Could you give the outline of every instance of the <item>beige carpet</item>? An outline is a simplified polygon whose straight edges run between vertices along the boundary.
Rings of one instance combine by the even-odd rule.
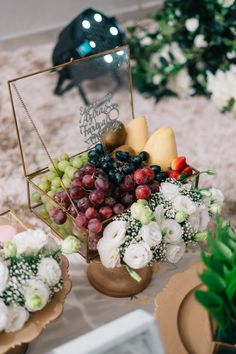
[[[148,119],[150,133],[160,126],[171,125],[175,131],[180,155],[186,155],[189,163],[201,170],[210,168],[217,171],[217,177],[201,177],[201,186],[214,185],[222,190],[226,199],[224,215],[236,226],[236,132],[236,120],[229,114],[222,114],[206,99],[202,97],[183,99],[172,98],[163,100],[156,105],[152,99],[146,99],[134,91],[134,106],[136,115],[144,114]],[[35,218],[31,216],[27,208],[27,202],[26,191],[20,155],[7,86],[7,80],[50,66],[51,44],[30,48],[23,48],[14,52],[0,52],[0,173],[0,211],[10,207],[15,210],[26,219],[32,223],[38,223]],[[55,103],[58,103],[58,117],[62,116],[60,111],[69,112],[74,109],[74,102],[77,92],[73,92],[66,100],[66,105],[62,105],[59,98],[55,98],[53,115],[50,122],[51,107],[47,107],[48,118],[47,132],[53,135],[55,147],[59,148],[62,144],[63,139],[70,139],[73,134],[73,125],[69,125],[68,120],[55,126],[50,123],[55,121]],[[34,155],[35,143],[31,136],[27,136],[25,142],[28,147],[29,156]],[[44,88],[38,94],[37,100],[44,103]],[[53,83],[49,79],[48,84],[53,87]],[[60,130],[57,129],[60,124]]]

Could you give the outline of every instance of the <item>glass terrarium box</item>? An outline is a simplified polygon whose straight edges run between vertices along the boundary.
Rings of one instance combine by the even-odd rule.
[[[105,127],[109,127],[111,133],[115,131],[121,122],[125,125],[134,118],[129,47],[123,46],[100,54],[77,60],[72,60],[68,63],[23,76],[9,81],[9,89],[20,149],[24,174],[27,184],[28,205],[31,211],[50,227],[58,237],[63,238],[69,235],[76,235],[81,241],[80,253],[88,262],[97,256],[96,245],[100,236],[97,232],[91,232],[85,227],[79,227],[75,221],[82,198],[85,205],[88,198],[86,188],[84,188],[82,195],[72,196],[76,189],[71,191],[72,186],[77,187],[75,182],[71,185],[74,178],[79,177],[79,171],[88,163],[88,152],[101,141],[101,135]],[[199,173],[195,169],[190,183],[198,184]],[[63,87],[58,96],[57,84],[59,80],[63,81]],[[103,223],[109,222],[109,217],[105,217]]]

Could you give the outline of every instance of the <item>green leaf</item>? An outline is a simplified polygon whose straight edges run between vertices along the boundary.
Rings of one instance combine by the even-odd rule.
[[[214,255],[216,259],[224,261],[231,264],[232,263],[232,259],[233,253],[230,248],[220,241],[212,238],[210,234],[209,233],[208,240],[209,248]]]
[[[225,328],[227,326],[231,319],[230,312],[228,308],[226,303],[223,301],[221,297],[213,292],[209,291],[196,290],[195,293],[195,297],[197,300],[199,302],[208,310],[215,319],[221,328]]]
[[[220,274],[223,274],[222,264],[223,265],[221,261],[216,260],[213,256],[207,256],[202,250],[201,252],[201,258],[203,262],[207,267]]]
[[[138,283],[142,281],[142,279],[140,275],[135,271],[132,269],[127,265],[125,265],[126,268],[129,274],[134,280],[138,282]]]
[[[202,281],[209,289],[218,293],[219,292],[223,292],[226,287],[226,283],[225,281],[220,275],[213,271],[209,269],[208,269],[204,271],[199,277]]]

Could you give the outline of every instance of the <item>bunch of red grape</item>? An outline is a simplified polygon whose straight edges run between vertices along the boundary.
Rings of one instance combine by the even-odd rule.
[[[132,158],[133,162],[122,162],[120,167],[116,166],[107,166],[107,161],[100,160],[104,158],[108,159],[108,154],[104,152],[103,146],[99,143],[93,151],[98,155],[95,161],[101,161],[99,168],[97,163],[91,163],[95,157],[90,151],[90,161],[74,173],[69,188],[62,191],[58,191],[53,197],[54,200],[71,214],[75,220],[75,224],[78,229],[87,229],[89,232],[90,249],[96,249],[96,245],[98,241],[97,235],[102,231],[104,221],[109,219],[113,216],[121,213],[127,208],[131,206],[133,202],[139,199],[147,199],[154,193],[159,191],[159,184],[160,166],[146,166],[141,163],[147,159],[147,155],[144,151],[137,156]],[[56,224],[65,224],[67,216],[64,210],[53,207],[50,211],[50,215]],[[118,152],[118,163],[125,157]],[[123,178],[111,178],[113,173],[117,177],[119,173]],[[129,169],[131,163],[134,165],[130,171]],[[140,160],[135,164],[135,158]],[[112,163],[116,163],[113,158]]]

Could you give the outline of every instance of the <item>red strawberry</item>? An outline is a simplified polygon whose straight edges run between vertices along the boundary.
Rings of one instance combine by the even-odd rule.
[[[191,167],[187,165],[182,171],[182,173],[186,174],[187,176],[191,176],[193,173],[193,171]]]
[[[186,165],[186,158],[185,156],[182,156],[178,157],[171,162],[171,169],[174,170],[178,171],[182,171]]]
[[[168,178],[171,178],[178,179],[180,175],[180,172],[175,170],[167,170],[166,172],[168,176]]]

